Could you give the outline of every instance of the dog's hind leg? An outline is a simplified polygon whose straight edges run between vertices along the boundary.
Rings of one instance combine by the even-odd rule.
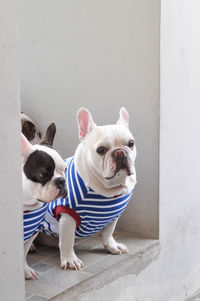
[[[113,233],[115,229],[118,219],[119,218],[117,218],[109,224],[104,227],[102,231],[103,244],[105,249],[109,251],[109,252],[113,254],[120,255],[123,253],[128,253],[129,250],[128,249],[126,246],[120,243],[117,243],[113,237]]]

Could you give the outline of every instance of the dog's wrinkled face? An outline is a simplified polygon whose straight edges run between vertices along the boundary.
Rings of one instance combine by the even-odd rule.
[[[134,172],[134,163],[136,155],[136,149],[134,143],[134,139],[132,135],[128,129],[120,125],[114,125],[112,126],[108,126],[96,127],[92,133],[90,138],[89,145],[90,143],[89,151],[92,164],[96,170],[96,172],[101,174],[105,180],[104,182],[106,187],[112,187],[118,185],[123,182],[126,177],[132,175]]]
[[[35,198],[41,201],[45,202],[49,202],[61,196],[66,196],[66,185],[64,176],[65,166],[64,162],[57,152],[47,147],[38,145],[34,145],[34,147],[25,162],[23,166],[23,171],[24,175],[23,179],[25,183],[24,185],[31,195]]]
[[[33,204],[35,199],[44,202],[49,202],[59,197],[65,197],[67,193],[66,183],[64,175],[65,169],[65,165],[63,160],[57,152],[53,149],[49,147],[42,145],[31,145],[22,133],[22,172],[23,188],[23,192],[26,197],[31,196]],[[31,205],[30,200],[28,205]]]
[[[128,124],[128,113],[123,107],[120,111],[120,117],[117,123],[113,125],[100,126],[96,126],[90,113],[85,109],[80,109],[77,117],[79,128],[80,138],[82,141],[82,149],[83,155],[86,159],[89,167],[93,173],[97,174],[99,179],[106,188],[111,188],[123,185],[126,181],[127,177],[133,176],[135,172],[134,163],[136,156],[136,150],[134,138],[129,129]]]

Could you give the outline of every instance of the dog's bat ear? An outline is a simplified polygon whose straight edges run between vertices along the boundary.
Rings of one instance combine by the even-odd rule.
[[[79,132],[79,136],[80,140],[83,140],[93,129],[96,125],[93,120],[91,113],[86,109],[84,108],[80,108],[77,113],[77,120]]]
[[[29,141],[33,139],[35,135],[36,131],[36,127],[35,126],[31,121],[27,120],[26,120],[22,122],[22,132]]]
[[[29,142],[25,136],[21,133],[21,145],[22,153],[22,157],[25,158],[30,151],[32,147],[31,143]]]
[[[42,138],[39,144],[42,145],[44,145],[52,147],[53,145],[54,140],[56,132],[56,126],[54,122],[52,122],[47,129],[45,134]]]
[[[124,126],[128,128],[129,128],[129,115],[127,111],[123,106],[120,110],[119,114],[120,116],[117,122],[117,124],[123,125]]]

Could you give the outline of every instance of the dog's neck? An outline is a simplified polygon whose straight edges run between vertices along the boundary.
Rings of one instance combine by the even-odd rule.
[[[43,204],[42,202],[32,197],[27,194],[27,195],[23,193],[23,211],[29,211],[34,210],[41,207]]]

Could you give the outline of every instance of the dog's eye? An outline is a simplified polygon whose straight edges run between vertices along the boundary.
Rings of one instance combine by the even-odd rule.
[[[39,175],[39,179],[40,177],[41,179],[45,177],[45,175],[40,173]]]
[[[39,178],[42,179],[46,178],[48,175],[47,173],[39,173]]]
[[[134,140],[130,140],[128,143],[128,147],[131,148],[135,147],[134,146]]]
[[[96,149],[98,150],[96,150],[99,155],[103,155],[107,152],[107,148],[102,146],[101,146]]]

